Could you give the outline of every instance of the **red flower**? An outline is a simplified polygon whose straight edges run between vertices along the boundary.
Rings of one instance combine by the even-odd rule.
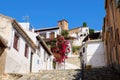
[[[57,36],[57,42],[55,43],[56,45],[51,48],[51,50],[53,53],[55,57],[55,61],[60,62],[58,63],[65,62],[63,61],[67,58],[67,54],[70,52],[69,41],[68,40],[64,40],[66,39],[62,36]]]

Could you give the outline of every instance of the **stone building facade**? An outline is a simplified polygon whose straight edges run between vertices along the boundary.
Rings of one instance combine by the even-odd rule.
[[[107,66],[109,66],[120,72],[120,0],[105,0],[105,5],[106,15],[104,19],[103,32],[103,38],[105,50],[106,60]]]

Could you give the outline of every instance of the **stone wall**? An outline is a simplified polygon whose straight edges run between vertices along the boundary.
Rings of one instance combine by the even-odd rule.
[[[5,49],[1,55],[0,58],[0,74],[3,74],[4,72],[5,67],[6,57],[7,51],[6,53],[7,49]]]

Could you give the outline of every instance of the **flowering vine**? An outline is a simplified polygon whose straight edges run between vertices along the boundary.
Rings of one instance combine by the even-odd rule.
[[[61,63],[62,61],[63,63],[66,58],[67,60],[67,56],[70,51],[69,42],[68,40],[65,40],[64,36],[62,36],[58,35],[55,43],[54,42],[54,47],[52,44],[51,48],[51,52],[52,50],[54,57],[55,55],[55,61]],[[51,40],[50,43],[53,43]]]

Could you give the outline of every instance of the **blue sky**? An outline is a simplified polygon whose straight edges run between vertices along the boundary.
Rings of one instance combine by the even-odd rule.
[[[29,16],[30,19],[29,20],[32,26],[33,26],[37,29],[40,28],[44,28],[57,26],[57,21],[64,19],[68,20],[69,24],[69,29],[70,29],[81,26],[83,22],[87,22],[87,25],[91,28],[95,29],[96,30],[101,30],[102,28],[103,23],[103,19],[105,15],[104,2],[104,0],[0,0],[0,13],[11,17],[16,19],[16,20],[20,22],[24,22],[23,17],[24,16]]]

